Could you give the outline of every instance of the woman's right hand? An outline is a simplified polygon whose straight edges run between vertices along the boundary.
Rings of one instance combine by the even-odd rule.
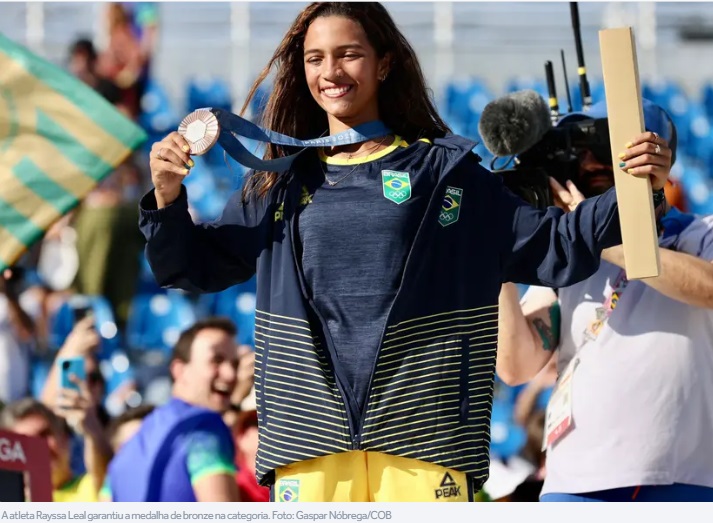
[[[174,131],[168,135],[162,140],[153,144],[150,155],[150,166],[152,181],[155,188],[155,195],[158,208],[162,208],[170,204],[177,199],[180,194],[183,179],[194,165],[189,153],[190,148],[186,140],[179,133]]]

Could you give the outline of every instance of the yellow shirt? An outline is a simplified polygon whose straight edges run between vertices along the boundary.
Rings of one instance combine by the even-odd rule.
[[[92,478],[89,474],[85,474],[76,478],[62,488],[53,491],[53,502],[98,502],[98,497],[97,492]]]

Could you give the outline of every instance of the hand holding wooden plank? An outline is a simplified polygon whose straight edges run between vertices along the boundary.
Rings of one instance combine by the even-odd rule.
[[[660,264],[657,229],[653,204],[650,178],[629,175],[617,167],[620,161],[617,156],[631,139],[645,130],[641,93],[635,45],[632,28],[603,29],[599,32],[601,56],[605,88],[612,159],[622,234],[626,273],[629,279],[640,279],[660,276]]]

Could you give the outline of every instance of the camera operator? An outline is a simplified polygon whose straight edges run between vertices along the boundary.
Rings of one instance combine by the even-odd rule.
[[[697,217],[669,208],[660,221],[661,276],[632,282],[626,278],[622,245],[604,250],[600,269],[585,281],[556,291],[531,286],[520,304],[515,286],[504,285],[500,297],[500,335],[497,362],[498,375],[509,384],[523,383],[533,377],[558,349],[558,381],[549,404],[545,429],[547,452],[546,477],[540,501],[713,501],[713,353],[711,346],[713,323],[713,216]],[[676,130],[669,116],[659,107],[644,100],[645,140],[628,145],[617,167],[636,174],[669,171],[675,159]],[[579,175],[564,186],[551,179],[556,205],[570,212],[586,197],[606,190],[614,184],[612,164],[586,149],[579,154]],[[586,115],[572,113],[558,123],[559,127],[580,118],[606,118],[606,105],[596,103]]]

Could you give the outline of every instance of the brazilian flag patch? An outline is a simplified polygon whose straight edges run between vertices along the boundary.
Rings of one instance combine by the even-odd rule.
[[[382,170],[382,183],[384,196],[389,200],[397,204],[401,204],[411,198],[411,186],[409,173],[389,170]]]
[[[298,502],[299,500],[300,480],[293,480],[283,479],[279,481],[278,490],[278,496],[277,498],[278,502]]]
[[[441,209],[439,216],[439,223],[444,227],[455,223],[459,220],[459,215],[462,202],[463,189],[447,186]]]

